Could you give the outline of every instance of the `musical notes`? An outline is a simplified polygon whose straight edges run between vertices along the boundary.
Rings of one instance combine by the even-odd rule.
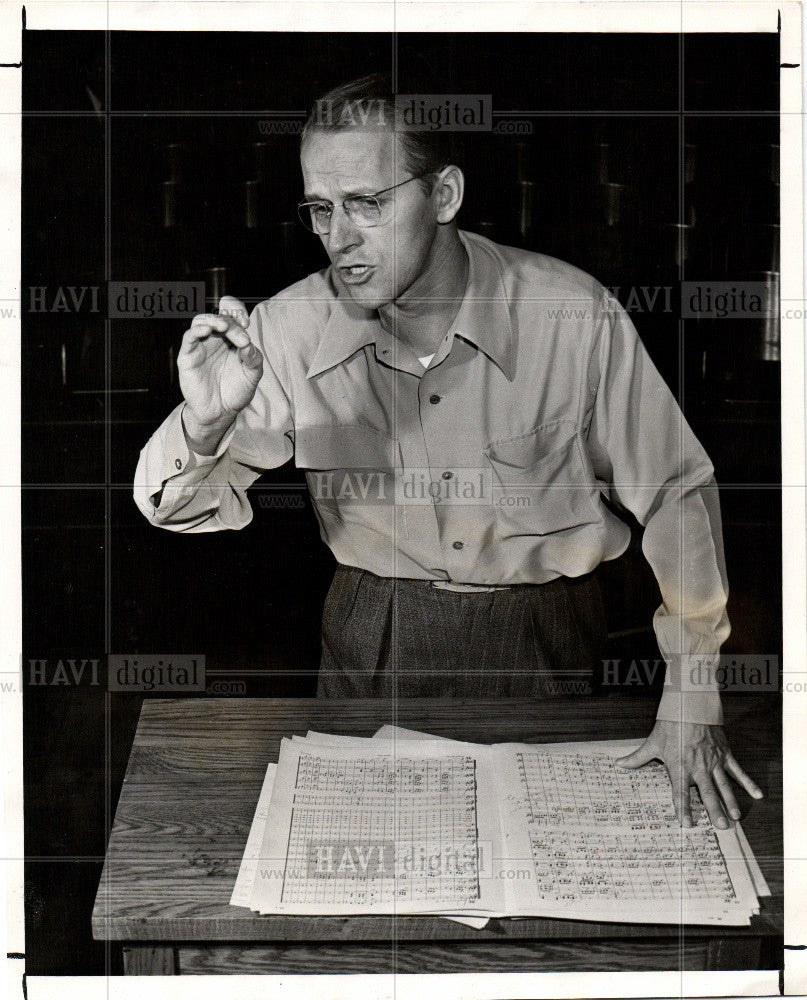
[[[311,914],[432,913],[482,927],[490,916],[540,916],[619,922],[748,924],[767,888],[738,824],[726,831],[714,828],[696,792],[692,791],[693,828],[678,827],[667,771],[657,763],[634,770],[620,768],[615,761],[639,745],[634,741],[565,744],[485,746],[434,738],[386,726],[373,739],[312,734],[283,741],[273,785],[267,778],[232,902],[261,912]]]
[[[309,753],[300,756],[293,798],[286,873],[281,892],[282,903],[321,903],[355,905],[376,905],[449,900],[461,908],[480,898],[477,869],[475,761],[458,755],[444,758],[363,758],[344,760]]]
[[[694,828],[679,828],[669,779],[663,765],[654,762],[635,770],[620,768],[614,761],[626,751],[623,742],[515,748],[514,758],[519,792],[509,800],[509,851],[528,850],[535,873],[535,897],[554,912],[561,909],[570,915],[602,919],[623,919],[627,903],[631,920],[659,921],[659,907],[669,916],[710,923],[746,922],[757,909],[757,896],[734,831],[719,831],[712,826],[696,788],[690,791]]]
[[[561,826],[587,824],[600,826],[612,824],[634,830],[658,830],[676,822],[669,780],[661,763],[651,763],[637,770],[622,769],[614,765],[613,757],[602,753],[586,753],[531,752],[516,754],[522,786],[527,797],[530,821],[538,823],[553,823]],[[709,826],[708,816],[694,787],[691,792],[692,815],[696,825]]]

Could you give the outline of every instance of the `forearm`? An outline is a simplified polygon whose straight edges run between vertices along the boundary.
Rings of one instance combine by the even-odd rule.
[[[139,509],[152,524],[175,531],[198,532],[244,527],[251,520],[252,514],[245,490],[260,473],[234,461],[228,453],[229,430],[219,442],[218,449],[208,456],[199,455],[189,448],[184,431],[181,405],[168,417],[142,450],[135,475],[134,498]]]
[[[659,710],[659,718],[713,724],[722,723],[722,712],[715,672],[721,646],[731,631],[726,609],[728,594],[716,480],[712,476],[707,484],[687,491],[671,489],[646,526],[643,548],[658,581],[664,603],[655,612],[653,623],[661,652],[668,664],[664,695]]]
[[[588,385],[593,397],[587,444],[597,478],[609,485],[609,497],[631,511],[644,528],[642,548],[661,590],[662,602],[654,614],[653,624],[661,652],[668,665],[660,718],[684,718],[704,724],[715,724],[721,708],[713,670],[690,676],[690,669],[701,661],[714,665],[730,629],[725,607],[728,596],[718,492],[712,463],[683,416],[676,401],[644,349],[627,314],[614,300],[609,298],[592,355]]]

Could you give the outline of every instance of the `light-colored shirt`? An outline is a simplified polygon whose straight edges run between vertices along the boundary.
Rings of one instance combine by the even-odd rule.
[[[496,244],[475,234],[459,233],[470,259],[467,290],[457,315],[426,370],[410,348],[383,329],[376,315],[354,304],[325,268],[259,304],[250,316],[249,335],[265,356],[264,371],[253,401],[239,415],[214,456],[201,457],[188,450],[178,406],[143,448],[136,475],[135,501],[152,523],[178,531],[238,530],[252,519],[246,488],[265,470],[294,459],[305,471],[322,537],[338,561],[379,575],[486,585],[533,583],[582,575],[625,552],[632,533],[614,509],[628,509],[644,527],[642,549],[659,583],[662,600],[652,619],[659,647],[669,665],[658,717],[716,724],[723,720],[715,686],[681,694],[679,681],[694,662],[713,666],[730,628],[726,612],[727,588],[718,495],[713,468],[619,302],[590,275],[551,257]]]

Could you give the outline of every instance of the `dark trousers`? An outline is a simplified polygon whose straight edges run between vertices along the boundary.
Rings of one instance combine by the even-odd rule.
[[[317,696],[335,698],[387,697],[526,696],[547,697],[590,693],[595,665],[599,663],[606,631],[600,588],[593,573],[581,578],[561,578],[542,585],[520,585],[490,592],[458,593],[434,588],[429,581],[377,577],[368,571],[341,565],[337,569],[323,608],[322,651]]]

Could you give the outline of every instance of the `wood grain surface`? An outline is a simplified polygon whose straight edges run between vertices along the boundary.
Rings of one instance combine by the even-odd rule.
[[[464,941],[425,942],[397,942],[352,944],[320,944],[315,949],[304,945],[200,946],[178,946],[177,951],[177,971],[181,974],[311,974],[324,973],[431,974],[481,971],[505,973],[581,969],[581,962],[600,971],[622,971],[697,970],[706,967],[708,942],[703,938],[687,941],[679,948],[662,948],[659,940],[602,940],[587,942],[584,958],[578,941],[521,941],[517,940],[468,942]]]
[[[701,947],[697,939],[782,934],[781,735],[777,698],[740,695],[724,698],[727,730],[737,759],[766,792],[759,804],[738,792],[746,832],[773,893],[748,929],[603,923],[549,919],[497,919],[480,931],[437,917],[391,916],[343,917],[264,915],[228,905],[267,764],[276,761],[281,738],[312,730],[369,737],[385,722],[480,743],[511,741],[542,742],[643,737],[652,726],[656,706],[648,700],[610,697],[549,700],[505,699],[470,701],[458,699],[323,701],[312,699],[145,699],[119,802],[92,918],[94,938],[133,942],[207,942],[266,942],[374,942],[407,941],[551,941],[593,939],[674,939],[681,956]],[[202,961],[192,949],[183,949],[185,963]]]

